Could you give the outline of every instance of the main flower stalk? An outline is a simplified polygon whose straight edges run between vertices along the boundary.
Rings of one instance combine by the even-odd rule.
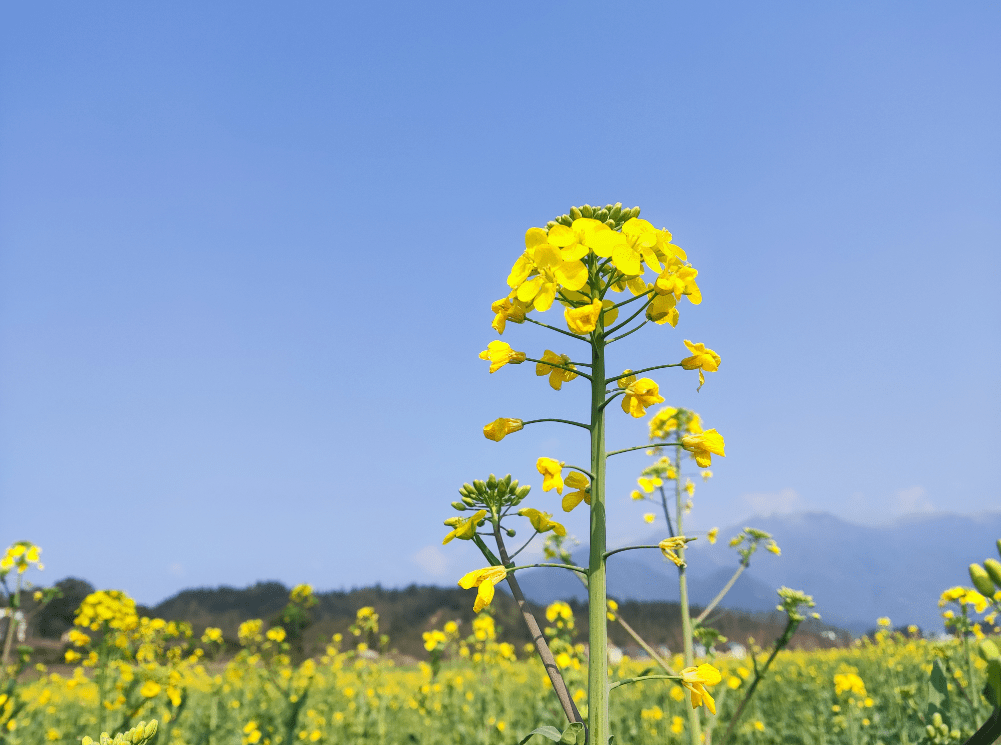
[[[606,616],[607,594],[606,569],[605,430],[604,425],[605,403],[605,343],[601,328],[595,330],[592,343],[591,450],[591,472],[593,476],[591,488],[588,583],[589,607],[589,665],[588,710],[589,742],[606,744],[610,735],[608,711],[609,686],[607,676],[607,629]]]

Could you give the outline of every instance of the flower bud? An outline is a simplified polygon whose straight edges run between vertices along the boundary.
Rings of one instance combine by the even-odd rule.
[[[984,561],[983,565],[987,573],[997,588],[1001,589],[1001,563],[993,559],[988,559]]]
[[[998,539],[996,543],[997,550],[999,554],[1000,557],[1001,555],[1001,539]]]
[[[495,475],[491,473],[486,481],[487,488],[491,491],[495,491],[497,487],[498,483],[497,479]]]
[[[972,581],[977,590],[983,595],[988,598],[993,596],[995,589],[990,577],[986,571],[982,566],[972,563],[969,567],[969,573]]]
[[[607,225],[614,230],[616,223],[616,222],[610,218],[605,221],[606,226]]]
[[[571,227],[573,220],[571,216],[567,214],[564,214],[557,219],[557,223],[558,222],[568,227]]]
[[[512,478],[511,474],[507,474],[506,476],[498,480],[498,490],[503,493],[507,492],[511,482]]]
[[[602,222],[608,221],[609,217],[609,213],[607,209],[599,209],[596,214],[594,218]]]
[[[545,226],[547,231],[547,232],[557,225],[558,224],[554,221],[548,221]]]
[[[506,529],[506,534],[507,532],[508,537],[515,537],[516,533],[517,532],[513,529]]]
[[[466,503],[459,501],[455,501],[450,504],[455,510],[460,511],[466,511]]]
[[[511,481],[508,487],[508,492],[513,495],[517,492],[519,481],[515,479]]]
[[[572,219],[580,219],[583,215],[582,210],[576,207],[572,207],[569,214]]]
[[[486,486],[482,480],[477,479],[473,481],[473,486],[477,494],[481,496],[485,496],[486,492]]]
[[[628,215],[627,219],[635,218],[639,216],[641,210],[639,206],[635,206],[628,211]]]
[[[520,499],[524,499],[529,493],[531,488],[530,485],[523,485],[519,486],[516,492],[516,496]]]
[[[580,212],[584,218],[594,218],[594,209],[589,205],[585,204],[584,206],[580,208]]]
[[[475,499],[470,496],[464,496],[462,500],[466,505],[471,507],[475,505],[476,503]]]
[[[460,490],[460,495],[471,497],[475,495],[475,490],[471,483],[464,483]]]
[[[621,202],[618,202],[609,209],[609,214],[610,218],[617,221],[622,213],[622,206]]]

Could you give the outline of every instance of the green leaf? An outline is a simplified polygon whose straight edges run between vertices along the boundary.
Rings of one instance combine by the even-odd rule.
[[[546,725],[547,726],[542,726],[528,733],[519,743],[519,745],[524,745],[536,734],[540,735],[554,742],[560,743],[563,736],[557,728],[552,726]]]
[[[926,711],[929,718],[936,712],[944,714],[946,702],[948,698],[948,682],[939,660],[935,660],[929,679],[928,696],[928,705]]]

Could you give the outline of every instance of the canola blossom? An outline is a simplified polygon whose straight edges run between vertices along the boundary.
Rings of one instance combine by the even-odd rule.
[[[682,447],[693,454],[699,467],[705,468],[711,465],[711,458],[713,454],[725,457],[725,444],[722,436],[714,428],[698,434],[685,436],[681,439]]]
[[[518,512],[519,515],[527,517],[535,530],[539,533],[543,533],[552,531],[559,536],[566,536],[566,528],[561,524],[552,520],[552,514],[532,508],[524,508]]]
[[[483,430],[484,436],[488,439],[498,442],[508,435],[521,430],[524,426],[522,420],[513,418],[499,418],[484,426]]]
[[[494,587],[497,583],[504,580],[507,575],[507,568],[494,566],[472,571],[463,576],[457,584],[464,589],[478,588],[473,610],[478,613],[492,602],[495,592]]]

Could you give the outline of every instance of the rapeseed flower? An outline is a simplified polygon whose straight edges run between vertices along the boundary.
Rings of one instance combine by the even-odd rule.
[[[706,685],[716,685],[721,681],[722,677],[719,671],[711,665],[705,663],[695,667],[688,667],[682,670],[682,684],[689,690],[693,709],[703,704],[712,714],[716,714],[715,701],[705,688]]]
[[[570,381],[577,377],[572,364],[568,356],[559,354],[547,349],[544,353],[541,361],[536,364],[536,372],[537,376],[549,375],[550,386],[555,390],[561,390],[562,384]],[[562,367],[553,367],[557,365]]]
[[[703,343],[693,343],[688,340],[684,340],[684,344],[693,355],[685,358],[681,361],[682,368],[687,370],[698,369],[700,384],[697,390],[701,388],[705,381],[704,371],[713,372],[717,371],[722,358],[715,351],[706,348]]]
[[[574,333],[583,334],[589,333],[595,329],[598,323],[603,307],[603,303],[601,299],[595,298],[590,304],[575,308],[567,308],[564,313],[568,328]]]
[[[507,343],[497,340],[488,343],[488,348],[479,354],[479,358],[485,360],[489,360],[491,364],[489,370],[491,374],[495,372],[508,363],[515,364],[521,364],[526,358],[526,353],[515,351]]]
[[[493,566],[472,571],[463,576],[457,584],[464,589],[470,589],[477,586],[478,591],[473,610],[477,613],[490,604],[495,594],[494,586],[507,577],[507,568],[500,566]]]
[[[502,440],[506,435],[519,431],[523,428],[523,420],[512,418],[499,418],[483,427],[484,436],[488,439],[498,442]]]
[[[682,447],[693,454],[699,467],[705,468],[711,465],[711,456],[715,454],[725,458],[725,443],[723,438],[714,428],[697,434],[682,437]]]
[[[695,539],[689,539],[684,536],[674,536],[676,537],[667,538],[663,540],[658,544],[660,549],[666,558],[670,559],[676,566],[681,567],[685,566],[685,562],[674,552],[680,549],[683,549],[688,542]]]
[[[575,490],[563,497],[562,504],[562,509],[566,512],[570,512],[583,501],[590,506],[591,502],[590,491],[590,483],[586,476],[576,471],[572,471],[565,480],[565,485]]]
[[[512,293],[508,296],[500,299],[491,304],[491,310],[496,314],[492,323],[492,328],[499,334],[503,334],[508,320],[519,324],[523,323],[529,308],[519,301],[517,299],[516,293]]]
[[[520,515],[529,518],[530,522],[535,530],[540,533],[544,533],[552,530],[555,535],[562,537],[566,535],[566,528],[561,524],[550,519],[553,514],[539,511],[533,508],[524,508],[517,513]]]
[[[541,457],[537,459],[537,469],[544,478],[543,485],[543,491],[548,491],[555,488],[558,493],[562,495],[564,484],[562,473],[563,463],[547,457]]]
[[[486,510],[479,510],[470,517],[465,519],[457,518],[450,518],[445,524],[454,528],[443,540],[443,545],[447,544],[455,538],[462,540],[470,540],[475,536],[478,523],[486,517]]]
[[[646,408],[657,403],[662,403],[665,399],[660,395],[657,383],[649,378],[642,378],[628,385],[622,401],[622,408],[625,413],[629,414],[635,418],[639,418],[645,415]]]

